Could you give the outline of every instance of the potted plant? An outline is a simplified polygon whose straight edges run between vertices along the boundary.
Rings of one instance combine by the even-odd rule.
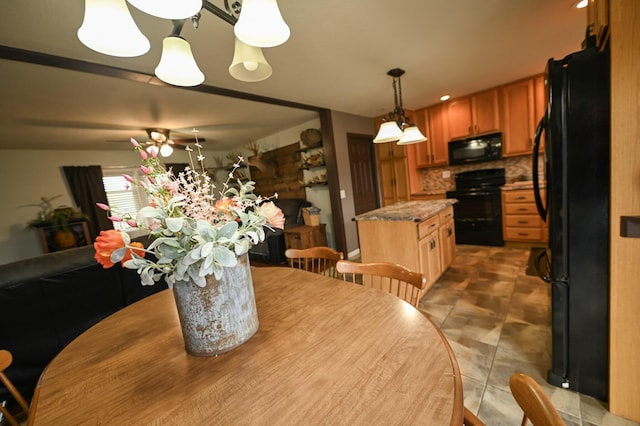
[[[88,216],[76,209],[66,206],[61,206],[53,208],[51,201],[56,198],[61,197],[59,195],[49,198],[41,197],[41,203],[38,205],[42,208],[38,214],[38,218],[28,222],[28,228],[52,227],[52,241],[58,249],[63,249],[75,247],[77,242],[77,238],[75,234],[69,226],[70,223],[79,221],[88,220]]]

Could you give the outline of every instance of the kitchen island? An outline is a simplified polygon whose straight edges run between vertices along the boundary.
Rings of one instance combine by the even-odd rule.
[[[396,263],[423,274],[427,280],[427,286],[420,292],[422,298],[452,262],[455,255],[455,232],[453,206],[458,200],[452,199],[438,200],[401,202],[365,213],[355,217],[358,229],[361,259],[365,263],[382,261]]]

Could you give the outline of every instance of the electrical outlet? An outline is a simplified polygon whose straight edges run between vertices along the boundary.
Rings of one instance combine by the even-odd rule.
[[[451,174],[451,172],[447,170],[446,170],[442,172],[442,177],[445,178],[450,178]]]

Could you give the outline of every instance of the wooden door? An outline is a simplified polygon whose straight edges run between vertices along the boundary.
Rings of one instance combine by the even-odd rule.
[[[504,120],[503,133],[503,154],[505,157],[532,153],[533,139],[535,133],[534,114],[534,88],[532,79],[526,79],[502,87],[501,92],[503,107]]]
[[[414,112],[414,123],[427,138],[427,141],[410,145],[408,149],[413,151],[415,167],[420,168],[424,168],[431,165],[431,150],[430,152],[431,136],[428,130],[429,129],[428,120],[428,113],[426,109],[422,109]]]
[[[448,121],[447,108],[446,104],[441,104],[428,109],[429,140],[430,144],[431,162],[430,160],[431,165],[444,165],[448,164],[448,143],[450,138],[448,131]]]
[[[368,136],[348,134],[347,138],[353,197],[356,215],[376,209],[379,205],[376,193],[374,160],[372,139]]]
[[[395,178],[395,202],[405,201],[409,201],[410,195],[408,180],[408,173],[407,162],[406,158],[395,158],[393,161],[393,166]]]
[[[497,89],[493,89],[473,95],[471,99],[472,121],[472,134],[482,134],[500,131],[498,92]]]
[[[392,160],[387,160],[385,161],[381,161],[379,165],[379,174],[381,190],[382,204],[383,206],[392,205],[395,201],[395,178],[394,165]]]
[[[465,98],[460,98],[450,101],[447,106],[448,120],[448,129],[450,138],[455,139],[462,138],[470,135],[472,130],[471,97],[463,97]]]
[[[533,133],[535,136],[535,133],[537,126],[546,113],[546,96],[545,75],[540,75],[533,78],[533,82],[534,86],[534,124]],[[544,131],[543,131],[540,142],[540,147],[539,151],[544,153],[544,146],[545,140]]]

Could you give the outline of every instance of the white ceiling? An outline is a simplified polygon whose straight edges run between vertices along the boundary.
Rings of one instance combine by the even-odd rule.
[[[274,74],[263,82],[247,83],[234,80],[227,72],[233,53],[233,28],[205,10],[197,30],[187,23],[180,34],[190,42],[198,64],[206,76],[205,85],[369,117],[384,114],[393,108],[392,79],[385,73],[396,66],[407,70],[401,81],[405,108],[414,109],[437,103],[443,93],[456,97],[542,72],[549,57],[559,58],[580,48],[586,28],[586,11],[573,9],[576,0],[414,0],[396,1],[370,0],[279,0],[280,11],[291,29],[291,39],[281,46],[264,50]],[[314,118],[314,111],[265,104],[178,88],[154,85],[0,58],[0,149],[128,149],[128,137],[144,137],[144,127],[171,128],[173,136],[185,136],[195,126],[206,140],[208,148],[226,150]],[[83,19],[83,0],[1,0],[0,5],[0,45],[29,50],[152,74],[160,56],[162,39],[171,32],[171,22],[146,15],[130,7],[136,23],[151,42],[151,51],[139,58],[115,58],[99,54],[81,45],[75,34]],[[222,0],[211,1],[222,8]]]

